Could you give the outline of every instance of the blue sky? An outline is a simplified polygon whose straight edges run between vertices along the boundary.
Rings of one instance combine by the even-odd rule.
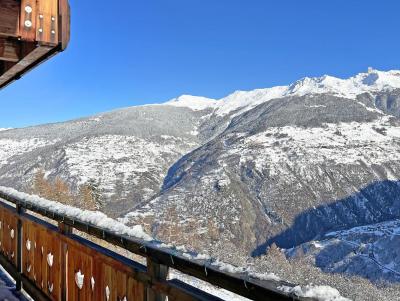
[[[367,70],[368,66],[383,70],[400,69],[400,44],[398,20],[400,1],[344,0],[327,1],[315,0],[300,1],[296,0],[144,0],[140,1],[70,0],[72,11],[72,38],[68,50],[44,64],[4,90],[0,91],[1,112],[0,127],[19,127],[43,123],[62,121],[122,107],[164,101],[182,94],[189,94],[220,98],[236,90],[248,90],[286,84],[305,76],[319,76],[324,74],[345,77]]]

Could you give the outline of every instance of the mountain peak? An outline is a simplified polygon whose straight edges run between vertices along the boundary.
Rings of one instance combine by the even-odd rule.
[[[250,91],[238,91],[222,99],[220,105],[217,110],[217,114],[224,115],[234,111],[242,112],[272,99],[290,96],[301,96],[309,94],[330,94],[347,98],[354,99],[359,95],[368,92],[372,93],[384,90],[400,88],[400,70],[381,71],[370,68],[366,73],[360,73],[347,79],[343,79],[327,75],[319,77],[304,77],[287,86],[278,86],[270,88]]]
[[[186,107],[196,111],[207,109],[215,109],[216,114],[222,116],[235,112],[242,112],[250,109],[262,103],[273,99],[290,96],[301,96],[309,94],[329,94],[347,98],[354,99],[361,94],[378,92],[383,90],[400,88],[400,70],[382,71],[377,70],[370,67],[367,71],[345,79],[343,79],[328,75],[324,75],[319,77],[304,77],[287,86],[277,86],[269,88],[252,90],[253,91],[237,91],[219,100],[196,96],[188,95],[182,95],[163,104],[179,107]]]

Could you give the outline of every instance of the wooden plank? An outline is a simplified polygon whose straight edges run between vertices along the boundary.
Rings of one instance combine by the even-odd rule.
[[[47,229],[27,220],[23,219],[24,244],[23,255],[23,274],[48,296],[50,300],[61,300],[61,277],[62,279],[61,268],[62,257],[61,248],[61,241],[58,236],[57,232]],[[27,247],[27,242],[29,242],[29,250]],[[52,261],[49,257],[48,256],[52,257]]]
[[[37,25],[36,27],[37,19],[37,7],[36,0],[21,0],[21,4],[20,29],[20,35],[22,40],[27,41],[34,41],[36,37]],[[30,26],[26,26],[26,22],[30,22]]]
[[[90,281],[93,274],[93,258],[89,255],[81,248],[76,246],[68,245],[68,279],[67,286],[68,296],[68,300],[76,300],[80,301],[85,300],[92,300],[93,294]],[[78,286],[77,277],[83,277],[82,284],[81,288]]]
[[[30,223],[25,222],[23,225],[23,243],[22,241],[23,246],[22,259],[23,270],[23,274],[34,282],[35,281],[34,277],[35,267],[35,235],[34,237],[35,230],[35,226]]]
[[[17,268],[17,227],[18,219],[15,213],[7,209],[3,209],[2,230],[3,239],[2,241],[2,245],[4,248],[4,254],[10,262]]]
[[[68,269],[67,270],[68,263],[68,248],[67,243],[66,245],[64,241],[61,241],[61,253],[62,251],[61,258],[61,301],[67,301],[67,289]],[[62,223],[58,223],[58,227],[60,234],[64,235],[68,235],[72,234],[72,228],[69,227]]]
[[[15,79],[16,76],[18,79],[21,74],[33,64],[50,53],[53,48],[52,47],[44,46],[40,46],[38,47],[37,47],[20,61],[14,65],[3,74],[0,77],[0,87],[1,87],[6,84],[11,80]]]
[[[3,229],[5,225],[4,216],[4,210],[2,206],[0,209],[0,251],[4,256],[5,254],[5,244],[4,233],[4,229]]]
[[[0,38],[0,60],[2,60],[10,62],[18,62],[20,58],[20,50],[21,52],[20,44],[21,43],[16,40],[12,40],[4,38]]]
[[[68,1],[69,0],[59,0],[59,5],[58,3],[59,9],[59,41],[61,44],[61,50],[65,50],[69,42],[70,38],[70,7]]]
[[[17,37],[19,34],[19,16],[20,6],[19,1],[13,0],[0,0],[0,36],[10,36]]]
[[[160,281],[164,281],[167,279],[168,275],[168,266],[163,265],[155,262],[149,257],[147,259],[147,270],[149,274],[151,277]],[[166,299],[166,295],[161,293],[159,290],[155,290],[151,288],[150,287],[147,291],[147,300],[150,301],[165,301]]]
[[[18,217],[17,224],[17,252],[16,256],[17,262],[17,270],[19,274],[22,274],[23,270],[22,259],[22,253],[23,251],[22,247],[23,241],[23,232],[22,221]],[[22,287],[22,282],[19,278],[16,281],[16,289],[17,291],[21,291]],[[26,210],[21,207],[21,206],[17,205],[16,208],[17,216],[21,214]]]
[[[36,28],[36,41],[37,41],[54,45],[54,46],[58,44],[58,0],[38,0],[37,5]]]

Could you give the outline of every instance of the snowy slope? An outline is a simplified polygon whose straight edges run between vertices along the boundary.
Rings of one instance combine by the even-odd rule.
[[[104,211],[113,215],[119,215],[158,193],[168,168],[183,155],[201,144],[202,139],[197,136],[201,117],[205,115],[207,110],[199,112],[183,107],[175,107],[163,105],[128,108],[68,122],[0,132],[0,180],[1,184],[28,191],[32,188],[32,179],[41,168],[50,181],[58,177],[69,183],[72,189],[77,189],[78,185],[90,182],[96,184],[100,191]]]
[[[400,282],[400,250],[398,246],[400,245],[400,220],[394,220],[381,223],[351,228],[346,230],[331,232],[327,233],[318,240],[309,242],[292,249],[286,250],[289,257],[304,257],[309,259],[317,266],[327,272],[361,276],[377,282],[385,281],[394,282]]]

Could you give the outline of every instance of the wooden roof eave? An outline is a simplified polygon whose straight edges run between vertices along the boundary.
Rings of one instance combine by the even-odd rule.
[[[0,0],[1,7],[11,7],[18,1],[18,25],[15,30],[9,23],[2,26],[1,21],[6,19],[1,14],[5,14],[12,15],[11,8],[7,10],[0,10],[0,89],[5,87],[45,61],[65,49],[68,45],[70,33],[70,10],[68,0],[37,0],[33,6],[33,12],[27,15],[24,11],[25,5],[30,5],[31,1],[27,0]],[[32,22],[32,28],[27,29],[24,24],[27,18]],[[54,5],[49,5],[50,1]]]

